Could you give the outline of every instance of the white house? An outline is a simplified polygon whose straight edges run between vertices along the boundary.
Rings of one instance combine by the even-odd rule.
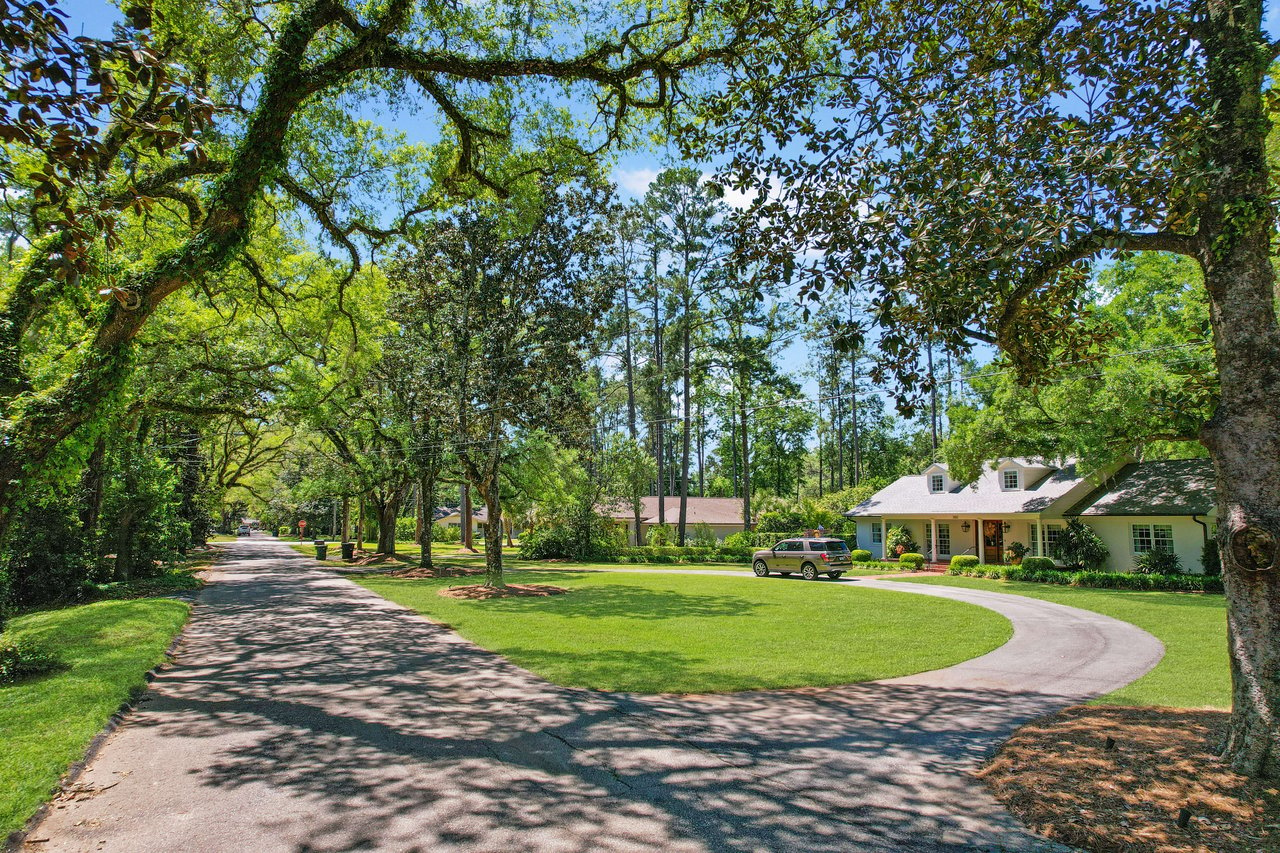
[[[1208,459],[1135,462],[1121,466],[1097,481],[1079,476],[1073,463],[1056,464],[1027,458],[1005,458],[985,470],[973,484],[954,481],[943,464],[933,464],[920,475],[902,477],[845,514],[857,521],[857,545],[883,558],[885,530],[904,526],[929,560],[944,563],[956,554],[972,554],[988,565],[1004,562],[1004,551],[1013,542],[1023,543],[1032,555],[1051,555],[1051,546],[1068,519],[1078,517],[1094,529],[1110,551],[1107,570],[1131,571],[1136,556],[1159,546],[1178,554],[1184,571],[1201,572],[1201,553],[1214,525],[1213,471]]]

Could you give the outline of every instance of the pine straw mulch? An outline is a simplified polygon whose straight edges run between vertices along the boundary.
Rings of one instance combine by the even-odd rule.
[[[471,585],[450,587],[439,590],[438,594],[442,596],[470,600],[482,600],[512,597],[539,597],[569,593],[568,588],[542,584],[508,584],[501,587],[490,587],[482,585]]]
[[[1235,773],[1213,753],[1227,727],[1228,713],[1217,711],[1079,706],[1024,726],[978,774],[1011,811],[1039,834],[1096,853],[1269,853],[1280,850],[1280,791],[1274,783],[1255,782]],[[1188,828],[1177,827],[1178,812],[1185,807],[1192,812]],[[1116,740],[1113,750],[1104,747],[1108,735]]]
[[[419,566],[402,569],[385,573],[384,577],[402,579],[430,579],[482,575],[486,570],[482,567],[453,565],[440,565],[430,568],[426,568]]]

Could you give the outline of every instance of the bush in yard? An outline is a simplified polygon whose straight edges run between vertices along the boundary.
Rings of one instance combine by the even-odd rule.
[[[856,563],[863,562],[869,562],[874,558],[870,551],[863,549],[856,549],[851,551],[850,556],[851,560]]]
[[[653,546],[666,546],[672,543],[672,528],[665,523],[651,526],[646,534],[646,540],[648,545]]]
[[[434,543],[453,544],[461,543],[462,528],[459,526],[448,525],[437,522],[432,525]]]
[[[1221,575],[1221,561],[1217,543],[1215,539],[1207,539],[1204,544],[1201,556],[1201,564],[1205,575],[1210,576],[1217,576]]]
[[[885,534],[885,545],[888,553],[900,556],[906,553],[915,553],[917,547],[909,531],[903,527],[890,527]]]
[[[716,536],[709,524],[702,522],[694,525],[691,534],[688,538],[688,543],[693,546],[698,547],[715,547],[718,543]]]
[[[750,533],[740,531],[729,534],[722,543],[723,548],[746,549],[755,547]]]
[[[1077,519],[1071,519],[1061,532],[1053,548],[1053,556],[1070,566],[1078,569],[1097,570],[1104,565],[1109,555],[1109,551],[1093,529]]]
[[[417,542],[417,519],[413,517],[399,517],[396,521],[396,540],[402,542]]]
[[[898,561],[900,565],[907,567],[913,570],[919,570],[925,563],[925,557],[918,553],[905,552],[899,555]]]
[[[1024,570],[1031,571],[1054,571],[1058,568],[1052,559],[1047,557],[1032,556],[1023,558],[1021,566]]]
[[[951,559],[948,571],[949,574],[958,575],[964,573],[965,570],[974,568],[980,563],[979,558],[975,555],[954,555]]]
[[[805,520],[802,514],[796,511],[773,511],[763,513],[756,528],[762,532],[777,532],[784,533],[803,529],[805,525]]]
[[[1157,547],[1145,553],[1140,554],[1135,557],[1134,571],[1139,574],[1150,575],[1175,575],[1183,573],[1180,559],[1177,554],[1161,547]]]
[[[285,537],[289,536],[291,531],[290,527],[286,526],[281,526],[277,531],[277,537]]]
[[[0,608],[24,608],[79,600],[87,594],[89,583],[104,579],[95,565],[89,544],[84,539],[75,501],[52,494],[42,496],[21,514],[0,558],[0,574],[5,595],[0,601]]]
[[[22,678],[49,672],[62,668],[63,662],[54,652],[38,644],[23,640],[0,640],[0,685],[12,683]]]

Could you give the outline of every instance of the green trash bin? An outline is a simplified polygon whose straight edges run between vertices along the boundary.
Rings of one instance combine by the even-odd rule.
[[[327,559],[327,542],[323,540],[315,540],[313,544],[314,544],[316,552],[316,559],[322,561]]]
[[[341,550],[341,558],[345,561],[353,561],[354,557],[355,543],[348,541],[346,542],[342,542],[340,546]]]

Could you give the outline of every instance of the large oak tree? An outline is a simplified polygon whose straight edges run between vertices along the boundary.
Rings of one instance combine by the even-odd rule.
[[[767,48],[736,66],[731,80],[705,99],[701,125],[690,128],[691,147],[705,153],[732,150],[724,181],[759,191],[759,202],[743,221],[748,257],[793,276],[809,292],[839,286],[865,289],[883,330],[879,344],[909,397],[929,390],[917,356],[929,339],[960,356],[976,342],[997,345],[1025,380],[1047,373],[1056,363],[1100,353],[1098,324],[1080,324],[1092,261],[1110,254],[1156,249],[1193,258],[1202,272],[1220,385],[1218,406],[1199,431],[1216,468],[1219,536],[1228,602],[1234,716],[1224,754],[1241,772],[1280,776],[1280,338],[1272,257],[1276,214],[1265,148],[1269,128],[1267,72],[1280,50],[1263,29],[1263,0],[1192,0],[1019,3],[832,0],[841,13],[781,54]]]

